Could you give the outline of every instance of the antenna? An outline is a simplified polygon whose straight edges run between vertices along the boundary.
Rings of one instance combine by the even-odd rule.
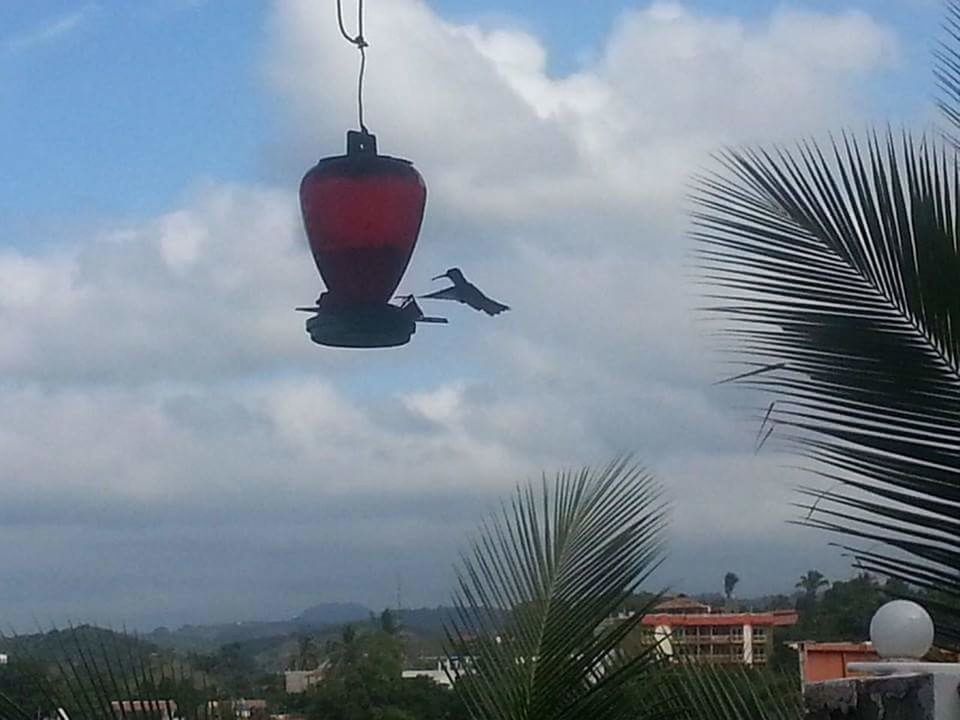
[[[401,624],[401,620],[403,607],[402,598],[402,576],[399,572],[397,575],[396,588],[396,603],[397,623],[399,627]]]

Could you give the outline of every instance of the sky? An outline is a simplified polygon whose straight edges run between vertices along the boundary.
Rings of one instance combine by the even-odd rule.
[[[378,607],[437,605],[450,599],[454,563],[482,519],[515,484],[631,451],[660,480],[673,507],[666,562],[651,583],[689,592],[721,591],[725,571],[740,575],[740,595],[791,591],[798,576],[814,566],[834,579],[851,576],[848,560],[822,535],[793,525],[797,485],[817,482],[777,443],[754,455],[757,397],[713,383],[731,368],[712,342],[692,266],[687,194],[692,175],[713,168],[711,153],[724,146],[779,143],[887,124],[936,129],[930,53],[939,37],[939,0],[667,1],[368,0],[366,118],[384,153],[411,158],[429,185],[426,220],[401,291],[427,292],[431,277],[454,265],[512,311],[491,320],[460,306],[442,307],[450,326],[423,326],[405,348],[379,351],[332,350],[311,344],[295,306],[311,302],[322,288],[303,236],[296,191],[302,174],[320,157],[340,153],[355,115],[356,52],[339,37],[332,1],[175,0],[0,3],[0,382],[0,619],[9,626],[86,621],[134,627],[289,617],[316,602],[353,600]]]

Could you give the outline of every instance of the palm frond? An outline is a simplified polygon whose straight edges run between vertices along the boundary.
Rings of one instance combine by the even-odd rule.
[[[934,74],[941,93],[937,101],[938,106],[955,130],[960,130],[960,3],[956,0],[949,0],[946,4],[947,15],[943,28],[945,36],[934,51]],[[957,136],[952,136],[956,144]]]
[[[214,696],[185,664],[158,654],[153,647],[123,633],[116,633],[87,626],[47,632],[30,648],[22,637],[9,639],[14,663],[27,663],[32,667],[16,693],[0,691],[0,720],[36,720],[37,716],[75,720],[169,720],[176,717],[188,720],[209,720],[212,707],[209,701]],[[43,645],[42,652],[37,650],[36,644]]]
[[[642,469],[621,458],[597,472],[562,473],[551,483],[544,477],[539,487],[519,487],[510,502],[484,524],[472,550],[461,557],[454,615],[446,627],[451,656],[472,658],[455,673],[458,688],[474,720],[563,720],[588,717],[594,720],[635,717],[637,708],[627,700],[626,684],[658,665],[655,647],[647,645],[633,653],[623,652],[624,640],[641,624],[643,611],[625,620],[610,621],[659,562],[666,509],[657,483]]]
[[[746,353],[747,368],[768,368],[764,372],[743,376],[742,383],[776,395],[769,419],[779,439],[798,447],[814,464],[810,467],[845,491],[818,494],[808,508],[808,523],[886,547],[882,553],[852,551],[864,567],[918,583],[960,569],[960,394],[960,164],[954,150],[943,143],[889,134],[859,142],[845,135],[825,149],[810,141],[793,150],[732,150],[721,155],[722,171],[698,180],[693,232],[712,304],[737,352]],[[960,598],[960,585],[936,585]],[[952,617],[952,632],[960,631],[960,612]]]
[[[801,720],[805,715],[802,696],[797,678],[737,665],[723,666],[684,662],[671,667],[662,673],[656,685],[656,691],[675,717],[685,720]]]

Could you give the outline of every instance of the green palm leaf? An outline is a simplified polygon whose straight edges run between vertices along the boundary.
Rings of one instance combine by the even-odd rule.
[[[623,641],[642,621],[642,612],[624,621],[609,621],[659,562],[665,515],[660,489],[649,474],[625,460],[616,461],[599,472],[562,473],[551,483],[544,478],[539,487],[523,487],[484,525],[472,551],[462,557],[455,603],[456,611],[447,628],[451,659],[467,654],[474,660],[455,673],[456,684],[474,720],[542,720],[636,718],[638,708],[629,701],[628,684],[658,666],[655,648],[649,646],[629,655],[622,650]]]
[[[722,171],[696,181],[694,231],[705,279],[711,286],[712,311],[725,320],[722,334],[747,358],[740,382],[775,394],[766,422],[776,437],[798,446],[835,490],[815,494],[806,523],[869,541],[867,551],[852,551],[864,567],[960,597],[956,569],[960,567],[960,341],[960,187],[960,167],[953,147],[904,134],[898,141],[890,134],[861,143],[845,136],[826,149],[808,142],[793,151],[731,150],[721,156]],[[953,616],[940,630],[960,640],[960,616]]]
[[[703,664],[679,663],[662,673],[655,687],[666,707],[671,709],[676,717],[685,720],[800,720],[805,716],[798,678],[780,675],[771,672],[739,666],[722,666]]]
[[[960,49],[960,2],[949,0],[947,4],[947,17],[944,23],[944,28],[947,38],[934,52],[935,66],[934,72],[941,94],[937,104],[955,129],[960,129]]]
[[[47,647],[42,658],[35,647],[32,651],[21,639],[13,638],[13,663],[27,661],[35,670],[29,673],[19,697],[0,691],[0,720],[35,720],[38,711],[47,718],[65,714],[71,720],[161,720],[177,717],[189,720],[210,720],[211,707],[208,701],[215,695],[206,688],[203,678],[197,676],[184,664],[157,654],[154,648],[124,634],[117,634],[87,625],[62,631],[51,631],[39,641]],[[26,706],[22,692],[27,690],[33,702],[42,702],[45,707]]]

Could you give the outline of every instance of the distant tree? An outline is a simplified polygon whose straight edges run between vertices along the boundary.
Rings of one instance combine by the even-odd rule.
[[[732,598],[734,590],[740,579],[736,573],[732,572],[727,572],[724,578],[724,593],[728,601]]]
[[[829,586],[829,581],[818,570],[808,570],[799,580],[796,584],[797,588],[802,590],[805,596],[812,599],[816,598],[820,588]]]
[[[216,680],[218,686],[223,693],[231,697],[249,697],[257,695],[257,680],[260,674],[252,655],[239,643],[230,643],[221,647],[205,667]]]
[[[891,599],[914,597],[916,594],[911,588],[909,584],[898,578],[888,578],[883,585],[883,593]]]
[[[309,692],[303,708],[310,720],[459,720],[465,717],[462,705],[455,694],[438,686],[428,679],[406,680],[402,678],[403,646],[398,637],[383,630],[360,633],[349,627],[344,629],[340,639],[329,645],[331,665],[323,680]]]
[[[337,673],[345,672],[356,664],[360,651],[356,630],[353,625],[347,625],[342,629],[340,639],[327,642],[326,650],[330,667],[327,674],[331,677]]]
[[[298,644],[297,655],[294,663],[296,669],[303,670],[311,670],[317,668],[320,662],[320,654],[315,640],[309,633],[298,637]]]
[[[381,612],[379,625],[381,630],[389,635],[395,635],[399,629],[395,615],[388,607]]]
[[[423,677],[408,679],[401,679],[395,688],[394,702],[396,707],[401,708],[417,720],[461,720],[467,717],[465,709],[457,693],[441,687],[428,678]]]
[[[377,713],[376,720],[419,720],[419,718],[402,709],[395,707],[389,707]]]
[[[813,597],[811,602],[804,602],[812,597],[805,593],[798,604],[800,611],[800,622],[795,626],[785,631],[781,637],[785,640],[840,641],[863,641],[869,637],[869,625],[874,613],[898,588],[896,584],[888,587],[889,583],[882,585],[872,576],[865,572],[850,580],[836,582],[818,597]]]
[[[8,664],[0,667],[0,694],[36,717],[46,716],[53,707],[51,700],[37,679],[46,676],[46,670],[42,664],[34,660],[14,657]]]
[[[762,609],[766,611],[783,610],[794,609],[794,601],[786,595],[782,594],[777,594],[766,598],[764,603]]]
[[[874,613],[888,598],[875,578],[866,573],[862,573],[849,581],[838,581],[825,591],[817,607],[816,616],[819,639],[830,640],[864,641],[869,639],[869,626]]]

